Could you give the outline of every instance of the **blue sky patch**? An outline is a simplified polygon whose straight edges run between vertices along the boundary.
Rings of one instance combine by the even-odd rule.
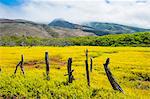
[[[0,4],[2,4],[8,6],[16,6],[20,5],[25,1],[23,0],[0,0]]]

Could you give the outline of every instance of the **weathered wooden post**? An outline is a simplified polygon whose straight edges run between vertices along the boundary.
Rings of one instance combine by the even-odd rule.
[[[90,72],[92,72],[93,64],[93,60],[91,56],[90,58]]]
[[[23,68],[24,57],[25,56],[21,55],[21,60],[16,66],[16,70],[15,68],[14,74],[16,74],[18,67],[19,65],[24,76],[24,66]]]
[[[45,57],[46,69],[47,80],[50,80],[49,74],[50,68],[49,63],[48,52],[45,52]]]
[[[88,65],[88,50],[86,50],[85,55],[86,53],[86,58],[85,62],[86,68],[86,73],[88,86],[90,86],[90,78]]]
[[[21,62],[20,67],[23,74],[24,74],[24,69],[23,65],[24,61],[24,57],[25,56],[21,55]]]
[[[105,69],[105,71],[107,75],[109,81],[114,90],[118,90],[124,93],[124,92],[117,82],[115,80],[112,75],[112,74],[109,69],[108,66],[108,65],[110,61],[110,59],[108,57],[105,64],[103,64]]]
[[[74,78],[72,74],[72,73],[74,70],[73,71],[71,67],[72,65],[72,58],[69,58],[68,61],[67,69],[68,71],[68,82],[71,83],[72,83],[72,82]]]
[[[1,73],[1,69],[0,67],[0,71]]]

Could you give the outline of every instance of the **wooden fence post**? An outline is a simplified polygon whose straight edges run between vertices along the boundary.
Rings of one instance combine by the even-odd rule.
[[[90,72],[92,72],[93,64],[93,60],[91,56],[90,58]]]
[[[0,74],[2,70],[0,67]]]
[[[18,67],[19,65],[24,76],[24,66],[23,68],[24,57],[25,56],[21,55],[21,60],[16,66],[16,70],[15,68],[14,74],[16,74]]]
[[[45,57],[46,69],[47,80],[50,80],[49,74],[50,68],[49,63],[48,52],[45,52]]]
[[[72,83],[72,82],[74,78],[72,74],[72,73],[74,70],[73,71],[71,67],[72,65],[72,58],[69,58],[68,61],[67,69],[68,71],[68,82],[71,83]]]
[[[107,75],[109,81],[114,90],[116,90],[120,91],[124,93],[124,92],[117,82],[115,80],[112,75],[112,74],[109,69],[108,66],[108,65],[110,61],[110,59],[108,57],[105,64],[102,65],[104,65],[105,71]]]
[[[24,74],[24,69],[23,65],[24,61],[24,57],[25,56],[21,55],[21,62],[20,67],[23,74]]]
[[[85,66],[86,64],[86,73],[88,86],[90,86],[90,78],[88,65],[88,51],[87,49],[85,54],[86,54]]]

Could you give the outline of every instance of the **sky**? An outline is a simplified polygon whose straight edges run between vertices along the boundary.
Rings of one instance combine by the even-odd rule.
[[[0,0],[0,18],[19,19],[23,19],[41,23],[49,23],[53,20],[57,18],[59,18],[75,23],[81,23],[95,21],[102,22],[115,23],[127,25],[132,26],[141,27],[150,29],[150,0]]]

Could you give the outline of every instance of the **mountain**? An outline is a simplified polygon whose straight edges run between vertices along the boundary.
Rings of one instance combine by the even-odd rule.
[[[44,24],[41,24],[30,21],[19,19],[0,19],[0,36],[23,36],[28,37],[28,36],[44,38],[61,37],[66,37],[87,36],[95,36],[95,34],[87,32],[81,31],[83,30],[76,29],[72,29],[60,27],[52,27],[48,25]]]
[[[54,27],[59,27],[71,29],[75,29],[86,30],[94,30],[94,28],[84,25],[75,24],[62,19],[56,19],[54,20],[50,23],[47,25]]]
[[[47,25],[52,26],[57,26],[65,28],[74,29],[75,29],[79,26],[76,24],[74,24],[69,22],[62,19],[56,19],[54,20],[50,23]]]
[[[110,34],[115,34],[132,33],[139,32],[150,31],[150,29],[137,28],[135,27],[127,26],[118,24],[110,23],[92,22],[87,23],[83,24],[76,24],[66,21],[67,20],[57,19],[53,20],[50,24],[41,24],[30,21],[19,19],[0,19],[0,36],[15,36],[32,37],[49,38],[55,38],[70,37],[87,36],[98,36]]]
[[[57,19],[53,21],[49,24],[49,26],[58,27],[66,28],[71,29],[79,29],[86,32],[90,32],[95,34],[99,36],[103,35],[112,34],[118,34],[129,33],[142,32],[146,31],[150,31],[150,29],[146,29],[140,28],[129,26],[117,24],[111,23],[107,23],[95,22],[91,22],[80,25],[76,24],[60,19]]]
[[[117,24],[112,23],[108,23],[96,22],[91,22],[84,24],[84,25],[94,28],[94,31],[86,31],[88,32],[92,32],[96,34],[96,35],[100,35],[113,34],[118,34],[129,33],[142,32],[146,31],[150,31],[150,29],[146,29],[140,28],[129,26]]]

